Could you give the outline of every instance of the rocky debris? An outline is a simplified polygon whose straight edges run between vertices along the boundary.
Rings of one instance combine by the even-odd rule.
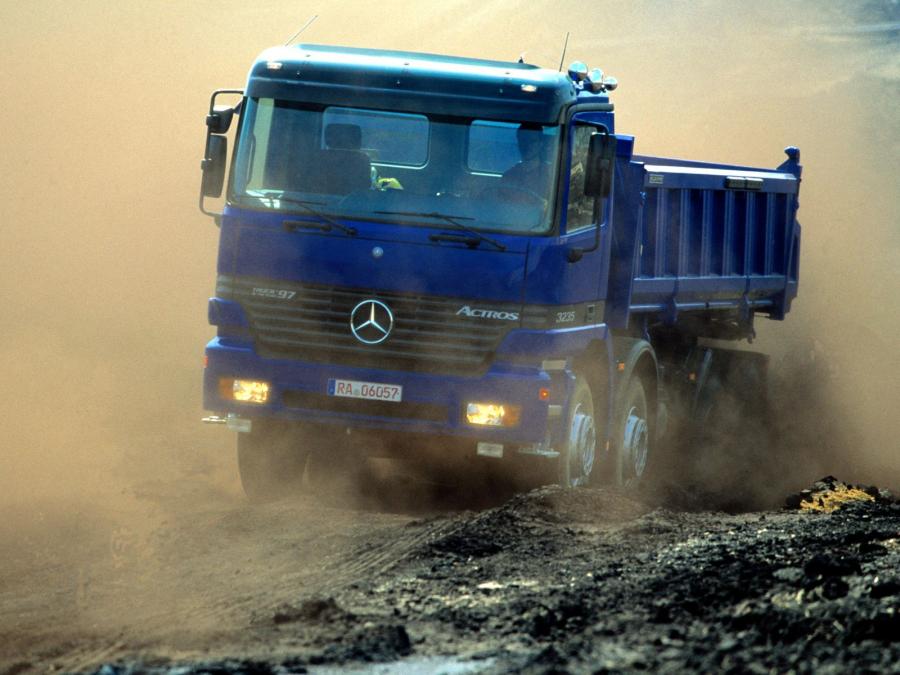
[[[110,670],[101,675],[143,672],[190,675],[203,672],[284,673],[330,664],[393,663],[415,652],[417,658],[469,659],[480,672],[562,673],[589,672],[884,672],[900,664],[900,503],[882,491],[849,486],[870,497],[841,500],[840,507],[811,514],[797,505],[791,510],[758,514],[688,513],[637,505],[613,491],[544,489],[517,496],[501,506],[478,513],[466,513],[406,526],[402,533],[416,543],[392,565],[331,595],[281,607],[252,624],[264,638],[287,640],[295,654],[265,664],[243,661],[170,666],[156,670]],[[824,478],[809,491],[844,494],[843,482]]]
[[[5,668],[3,671],[3,675],[18,675],[32,670],[33,664],[27,661],[18,661]]]
[[[227,659],[219,661],[197,662],[189,664],[151,664],[140,662],[123,665],[105,664],[95,671],[92,675],[286,675],[290,673],[306,673],[305,669],[295,670],[288,667],[263,661],[240,659]]]
[[[385,621],[375,614],[362,618],[346,610],[333,597],[308,599],[295,606],[283,605],[272,614],[272,622],[283,629],[295,631],[295,637],[309,645],[305,659],[294,659],[290,665],[294,666],[308,664],[343,663],[351,661],[380,662],[396,660],[412,653],[412,643],[404,625],[391,621]]]
[[[883,670],[900,659],[900,607],[896,569],[900,569],[900,505],[877,489],[875,498],[851,503],[818,520],[790,513],[741,516],[672,513],[659,508],[596,536],[573,527],[546,528],[540,543],[527,536],[555,519],[541,516],[545,497],[527,494],[494,511],[477,515],[443,539],[435,552],[457,558],[427,570],[426,576],[437,581],[454,579],[459,589],[455,598],[450,591],[427,618],[445,623],[455,631],[483,636],[488,629],[500,632],[494,642],[509,641],[533,645],[530,655],[513,663],[524,672],[562,672],[590,667],[597,672],[762,670],[798,668],[799,673],[823,668]],[[529,576],[538,580],[534,585],[490,583],[491,605],[469,590],[477,580]],[[497,646],[498,673],[509,667],[511,654]],[[472,542],[490,542],[475,557]],[[595,522],[603,522],[602,512],[596,512]],[[545,551],[560,551],[559,555],[546,557]],[[463,544],[457,552],[450,544]]]
[[[461,558],[481,558],[514,549],[517,543],[528,541],[532,545],[531,554],[551,556],[557,552],[555,541],[562,525],[564,534],[568,525],[601,521],[607,523],[627,521],[648,511],[649,507],[616,490],[566,490],[557,486],[549,486],[515,496],[503,505],[463,519],[456,526],[430,542],[424,554],[446,554]]]
[[[186,663],[161,663],[135,662],[103,665],[91,674],[95,675],[285,675],[308,672],[309,668],[325,664],[340,664],[350,662],[382,663],[396,661],[411,654],[413,650],[412,643],[404,626],[399,624],[380,624],[368,622],[339,635],[334,635],[322,649],[311,651],[301,656],[267,660],[237,659],[214,660]]]
[[[314,598],[303,601],[299,606],[285,605],[280,606],[272,615],[272,622],[277,625],[301,621],[306,622],[321,622],[326,623],[350,622],[355,619],[354,615],[341,608],[333,598]]]
[[[410,638],[404,626],[396,623],[383,623],[379,624],[370,622],[359,626],[335,643],[326,647],[321,653],[310,658],[309,664],[332,663],[345,663],[351,661],[374,662],[385,662],[394,661],[411,654],[413,650]]]
[[[886,598],[896,596],[900,596],[900,577],[895,576],[884,581],[876,580],[872,586],[870,593],[870,597],[877,599]]]
[[[849,504],[861,502],[896,503],[896,498],[888,491],[872,486],[855,485],[844,483],[831,476],[826,476],[815,483],[812,487],[790,495],[785,502],[785,508],[831,513]]]

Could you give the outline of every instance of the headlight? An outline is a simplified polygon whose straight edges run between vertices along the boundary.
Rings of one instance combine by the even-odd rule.
[[[262,404],[266,403],[269,397],[270,385],[268,382],[261,381],[227,378],[221,378],[219,381],[219,390],[220,396],[224,399],[239,402]]]
[[[503,426],[508,427],[517,425],[519,423],[521,408],[517,406],[493,403],[489,403],[469,402],[466,408],[466,418],[469,423],[474,425],[491,426]]]

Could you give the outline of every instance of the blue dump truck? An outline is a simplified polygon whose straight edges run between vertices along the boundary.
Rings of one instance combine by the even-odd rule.
[[[275,499],[294,489],[306,472],[352,472],[371,453],[399,454],[414,462],[466,458],[474,471],[532,470],[540,480],[574,487],[603,481],[636,486],[677,458],[677,439],[712,424],[725,394],[734,406],[763,409],[766,357],[725,346],[753,338],[756,315],[782,320],[797,293],[800,228],[796,220],[801,169],[797,148],[786,148],[786,161],[771,169],[635,155],[635,137],[617,131],[610,95],[617,81],[577,61],[565,73],[521,63],[366,49],[302,45],[268,49],[253,63],[245,90],[216,90],[209,106],[200,206],[220,227],[216,290],[207,310],[217,335],[207,344],[203,402],[211,421],[236,430],[241,481],[251,500]],[[237,122],[233,156],[226,151],[231,122]]]

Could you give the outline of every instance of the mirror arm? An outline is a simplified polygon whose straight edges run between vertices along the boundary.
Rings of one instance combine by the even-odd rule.
[[[206,196],[201,188],[199,196],[199,204],[198,202],[199,209],[203,214],[213,218],[217,226],[220,224],[221,213],[210,211],[205,208],[205,200]],[[209,157],[201,160],[201,171],[204,172],[207,170],[207,166],[210,161]],[[209,128],[207,134],[211,134]]]
[[[231,94],[243,96],[244,94],[244,89],[217,89],[211,95],[208,114],[208,118],[216,114],[215,105],[216,98],[220,95],[227,95]],[[237,111],[237,105],[233,110]]]
[[[567,262],[574,263],[582,259],[585,253],[590,253],[598,249],[600,244],[600,223],[595,224],[595,236],[593,244],[589,248],[573,247],[569,248],[566,253]]]
[[[222,213],[210,211],[205,208],[205,195],[201,192],[199,198],[199,208],[201,212],[205,215],[212,217],[216,225],[219,226],[221,225],[221,221]]]

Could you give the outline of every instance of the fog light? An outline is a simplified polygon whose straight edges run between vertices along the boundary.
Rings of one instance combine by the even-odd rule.
[[[470,424],[488,426],[514,426],[518,424],[521,410],[519,406],[515,406],[492,403],[481,403],[471,402],[467,404],[466,413],[467,420]]]
[[[266,403],[268,399],[270,388],[269,383],[261,381],[226,378],[221,378],[219,382],[219,391],[220,395],[223,399],[241,402],[261,404]]]

